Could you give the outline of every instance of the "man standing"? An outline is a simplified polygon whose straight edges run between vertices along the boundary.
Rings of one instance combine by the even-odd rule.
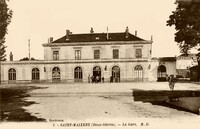
[[[91,83],[91,78],[89,73],[88,79],[88,83]]]
[[[104,84],[104,77],[102,77],[102,81]]]
[[[113,81],[113,76],[110,76],[110,83],[114,82]]]
[[[169,86],[171,90],[174,90],[175,80],[174,75],[170,75],[169,80]]]

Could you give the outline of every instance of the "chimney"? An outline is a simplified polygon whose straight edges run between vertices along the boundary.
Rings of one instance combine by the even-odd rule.
[[[92,27],[91,28],[90,33],[94,33],[94,31]]]
[[[50,37],[49,39],[49,43],[53,42],[53,37]]]
[[[30,39],[28,39],[28,48],[29,56],[29,60],[31,60],[30,55]]]
[[[11,51],[9,57],[10,55],[10,61],[13,61],[13,55]]]
[[[66,30],[66,40],[69,40],[70,30]]]
[[[135,36],[137,36],[137,31],[135,31]]]
[[[126,34],[126,38],[130,37],[129,36],[129,29],[127,25],[125,32]]]
[[[153,41],[153,35],[151,35],[151,41]]]
[[[109,40],[109,38],[108,27],[107,28],[107,40]]]

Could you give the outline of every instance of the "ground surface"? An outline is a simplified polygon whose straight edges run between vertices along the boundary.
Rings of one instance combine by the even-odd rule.
[[[30,113],[26,112],[26,110],[21,107],[28,106],[35,103],[36,102],[31,101],[24,101],[23,98],[28,97],[30,97],[29,96],[28,92],[32,90],[37,89],[37,87],[23,86],[15,86],[13,87],[8,87],[0,88],[0,110],[1,112],[0,117],[0,121],[36,121],[43,121],[46,119],[41,119],[31,115]]]
[[[168,85],[165,81],[164,83],[115,83],[111,84],[107,83],[103,84],[67,84],[60,84],[40,85],[40,86],[49,88],[43,89],[38,89],[30,92],[31,97],[27,97],[25,101],[33,101],[37,103],[24,108],[33,115],[47,120],[52,119],[58,119],[71,120],[69,119],[78,120],[94,119],[103,118],[162,118],[166,118],[175,119],[183,117],[198,117],[197,115],[187,112],[174,109],[167,107],[156,105],[152,105],[151,103],[135,102],[132,96],[132,89],[153,90],[169,90]],[[175,89],[176,90],[196,90],[200,89],[199,85],[184,83],[177,83]]]
[[[111,120],[115,119],[116,121],[122,119],[135,120],[147,118],[150,119],[175,120],[183,121],[189,119],[195,121],[195,120],[199,121],[200,117],[197,115],[192,113],[171,108],[158,105],[152,105],[151,103],[139,101],[134,101],[132,94],[132,89],[151,90],[169,90],[168,84],[166,82],[156,83],[147,82],[143,83],[119,83],[91,84],[83,83],[53,84],[35,84],[30,86],[40,87],[39,89],[35,89],[28,92],[26,97],[22,97],[22,101],[27,103],[31,102],[31,104],[22,106],[21,107],[27,111],[30,115],[41,119],[41,120],[45,119],[46,121],[55,120],[80,121],[109,119]],[[187,83],[177,83],[174,90],[200,90],[200,85],[193,84]],[[1,88],[9,87],[10,88],[15,87],[15,85],[2,85]]]

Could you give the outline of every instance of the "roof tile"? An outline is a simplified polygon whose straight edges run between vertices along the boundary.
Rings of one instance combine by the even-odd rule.
[[[97,42],[101,41],[99,42],[110,41],[145,41],[145,40],[135,36],[130,33],[129,34],[128,38],[126,38],[126,33],[124,32],[120,33],[108,33],[109,37],[109,40],[107,40],[107,33],[96,33],[80,34],[71,34],[69,35],[69,39],[66,39],[66,36],[64,36],[52,42],[53,43],[71,43],[75,42],[73,43],[80,42]]]

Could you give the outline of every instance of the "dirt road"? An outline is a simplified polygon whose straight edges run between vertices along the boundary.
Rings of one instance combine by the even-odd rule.
[[[24,108],[33,115],[42,118],[46,119],[48,121],[52,119],[67,120],[82,120],[108,118],[108,119],[119,118],[119,119],[124,118],[132,119],[133,118],[157,118],[176,119],[192,117],[196,118],[199,116],[194,114],[187,112],[156,105],[152,105],[151,103],[134,102],[132,95],[132,88],[148,89],[155,90],[161,89],[165,89],[169,88],[164,83],[154,84],[143,83],[133,84],[124,84],[68,84],[48,85],[46,89],[41,89],[35,90],[30,93],[31,97],[26,98],[27,101],[34,101],[38,103]],[[176,87],[178,90],[192,87],[195,89],[199,87],[198,86],[190,84],[192,85],[181,85]]]

